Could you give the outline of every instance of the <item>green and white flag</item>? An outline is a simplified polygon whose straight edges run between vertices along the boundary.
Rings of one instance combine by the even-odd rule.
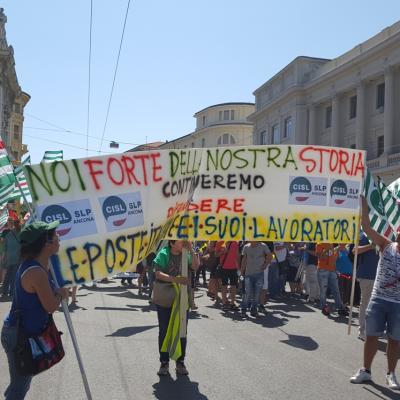
[[[397,200],[398,203],[400,203],[400,178],[398,178],[398,179],[391,183],[388,187],[388,189],[392,192],[394,196]]]
[[[378,188],[384,209],[385,215],[389,224],[394,232],[397,232],[397,229],[400,225],[400,205],[398,201],[391,191],[386,186],[381,179],[378,179]]]
[[[395,240],[395,235],[393,229],[391,225],[388,221],[385,211],[385,207],[382,199],[380,190],[378,189],[372,176],[368,169],[367,171],[364,183],[364,195],[368,203],[369,209],[369,216],[371,223],[371,227],[379,233],[384,236],[391,240]]]
[[[4,206],[8,202],[13,191],[15,186],[15,177],[12,164],[9,159],[6,148],[5,148],[4,144],[0,139],[0,207]]]
[[[3,228],[6,224],[8,220],[9,215],[7,206],[2,210],[0,210],[0,230],[4,229]]]
[[[58,161],[62,161],[63,159],[63,150],[58,150],[60,151],[45,151],[42,162],[48,163],[51,162]]]
[[[31,160],[29,155],[24,161],[22,161],[20,165],[14,169],[14,172],[18,183],[19,184],[15,186],[14,191],[12,195],[10,200],[15,200],[25,197],[28,201],[32,201],[31,198],[30,191],[28,185],[27,180],[23,171],[23,167],[31,164]],[[21,189],[24,195],[24,197],[21,193]]]

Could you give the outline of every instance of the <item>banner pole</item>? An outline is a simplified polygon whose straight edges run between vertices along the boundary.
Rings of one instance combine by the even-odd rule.
[[[188,295],[188,287],[187,285],[181,285],[180,290],[180,332],[179,337],[184,339],[187,335],[186,329],[187,319]],[[182,277],[188,277],[188,250],[184,247],[182,250]],[[188,281],[188,285],[192,283]]]
[[[68,305],[66,300],[61,300],[62,307],[66,321],[75,352],[81,374],[82,379],[87,399],[92,400],[92,397],[86,373],[84,367],[83,362],[79,348],[77,340],[69,310]],[[57,287],[59,287],[54,270],[53,266],[50,260],[50,270],[54,280]]]
[[[77,340],[73,326],[72,321],[66,300],[62,300],[61,304],[66,321],[75,352],[81,374],[82,379],[87,399],[92,400],[92,397],[88,381],[84,367]],[[35,213],[34,215],[33,210],[17,180],[17,185],[26,204],[33,220],[37,219]],[[57,289],[59,286],[54,270],[53,266],[50,260],[50,270]]]
[[[348,325],[348,335],[352,334],[351,333],[352,319],[353,309],[354,297],[356,277],[357,268],[358,252],[360,236],[361,224],[361,216],[362,210],[361,193],[359,199],[359,208],[358,212],[359,220],[357,226],[356,237],[355,242],[354,253],[355,251],[353,262],[352,282],[350,302],[350,307]],[[364,188],[364,176],[362,180],[361,190],[365,189]],[[364,165],[366,165],[366,160],[364,155]]]

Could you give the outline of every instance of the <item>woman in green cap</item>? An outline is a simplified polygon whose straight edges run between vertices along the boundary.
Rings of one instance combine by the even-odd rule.
[[[19,374],[15,366],[15,356],[13,351],[17,343],[17,321],[16,312],[19,311],[24,333],[29,336],[40,334],[46,326],[50,314],[57,310],[62,300],[68,298],[68,290],[56,287],[49,270],[50,257],[59,251],[59,239],[55,229],[59,224],[58,220],[49,224],[39,221],[25,226],[20,232],[21,256],[21,264],[16,275],[15,292],[10,312],[5,319],[1,334],[1,341],[7,356],[10,375],[10,383],[4,394],[6,400],[24,399],[33,377]]]

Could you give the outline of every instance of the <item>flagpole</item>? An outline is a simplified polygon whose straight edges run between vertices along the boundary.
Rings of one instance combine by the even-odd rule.
[[[77,359],[83,382],[84,387],[86,394],[87,400],[92,400],[92,397],[86,373],[84,367],[76,336],[69,311],[67,301],[63,299],[61,303],[67,325],[73,345]],[[17,179],[16,178],[16,182],[19,189],[23,198],[27,205],[29,211],[33,220],[37,219],[30,204]],[[60,287],[57,280],[52,262],[50,260],[50,270],[54,281],[57,288]],[[14,173],[15,176],[15,170]]]
[[[358,221],[356,234],[355,241],[353,265],[352,278],[351,294],[350,301],[350,307],[348,323],[348,335],[352,334],[351,333],[352,319],[355,288],[357,268],[358,254],[360,235],[361,225],[361,215],[362,211],[361,194],[361,190],[364,190],[364,175],[361,183],[361,188],[359,197],[358,214],[359,219]],[[366,158],[364,154],[364,166],[366,166]],[[364,174],[365,175],[366,171]]]

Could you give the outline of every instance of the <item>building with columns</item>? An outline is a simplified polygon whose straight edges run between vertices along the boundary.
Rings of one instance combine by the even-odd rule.
[[[400,176],[400,23],[397,22],[344,54],[332,60],[318,58],[299,56],[254,92],[256,109],[247,119],[254,124],[253,137],[253,144],[312,144],[337,146],[367,150],[367,164],[372,173],[381,177],[388,183]]]
[[[255,111],[254,103],[236,102],[212,105],[199,111],[193,116],[196,118],[196,129],[192,132],[186,135],[162,144],[159,149],[171,149],[194,148],[208,147],[248,145],[253,143],[253,124],[247,120],[247,117]]]
[[[22,145],[23,119],[23,110],[30,98],[28,94],[22,91],[17,78],[15,67],[14,52],[13,47],[8,45],[6,35],[5,25],[7,18],[2,7],[0,9],[0,134],[8,152],[10,159],[16,162],[20,161],[22,156],[27,150],[26,145]]]

